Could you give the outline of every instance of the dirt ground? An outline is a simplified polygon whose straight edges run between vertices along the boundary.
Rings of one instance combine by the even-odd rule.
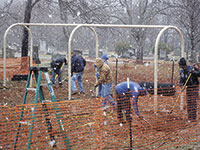
[[[148,141],[147,137],[151,139],[151,142],[147,144],[155,144],[160,139],[159,145],[156,145],[156,149],[162,148],[167,144],[166,150],[169,146],[168,143],[175,143],[176,146],[170,148],[169,149],[182,149],[182,144],[181,146],[178,144],[183,143],[187,144],[184,148],[195,148],[200,147],[198,143],[192,145],[188,145],[189,141],[199,141],[200,139],[198,135],[200,133],[199,128],[199,121],[193,124],[187,123],[186,105],[184,102],[184,110],[180,111],[179,107],[175,107],[174,112],[176,112],[169,115],[167,113],[172,107],[177,98],[178,93],[174,96],[158,96],[158,112],[154,114],[154,99],[153,95],[144,96],[139,98],[138,104],[142,115],[144,116],[146,120],[142,122],[138,121],[136,117],[132,126],[138,130],[134,130],[135,138],[141,139],[140,140],[138,145],[146,145],[142,142]],[[115,59],[110,59],[109,64],[112,70],[114,82],[114,86],[116,82],[119,83],[126,80],[128,76],[131,81],[139,82],[144,81],[153,82],[154,78],[153,62],[147,61],[142,64],[137,64],[131,60],[119,60],[117,71],[117,81],[116,78],[116,70]],[[12,107],[22,104],[26,83],[26,81],[7,81],[7,89],[0,88],[0,104],[5,106]],[[83,81],[83,85],[85,90],[85,94],[72,96],[73,99],[89,99],[94,98],[95,92],[94,94],[95,74],[95,70],[92,62],[87,62],[86,68],[84,72]],[[160,61],[158,68],[158,83],[171,83],[172,75],[172,62],[168,62]],[[68,84],[67,80],[65,80],[61,89],[57,84],[53,88],[58,102],[68,100]],[[176,64],[173,78],[173,82],[178,88],[179,76],[179,72],[177,64]],[[34,103],[34,93],[29,93],[26,104],[30,104]],[[48,89],[44,87],[45,98],[49,99]],[[127,128],[124,132],[128,130],[128,126],[126,123],[125,128]],[[114,98],[114,87],[112,93]],[[152,149],[147,146],[146,149]],[[67,79],[64,75],[63,79]]]
[[[109,63],[112,70],[113,78],[113,88],[112,92],[114,95],[114,87],[116,83],[119,83],[127,80],[127,78],[130,78],[130,81],[138,82],[145,81],[152,82],[154,81],[153,62],[147,61],[143,64],[135,64],[135,62],[131,60],[119,60],[117,71],[117,81],[116,78],[116,64],[115,59],[110,59]],[[25,92],[26,81],[7,81],[6,84],[6,90],[3,89],[3,81],[0,81],[0,104],[3,105],[7,104],[9,106],[15,106],[21,104],[22,104],[23,100],[24,90]],[[95,75],[95,70],[93,66],[93,62],[87,62],[87,64],[84,72],[83,81],[84,88],[85,90],[85,94],[80,97],[84,98],[89,98],[93,95],[95,80],[96,82]],[[172,69],[171,62],[166,63],[162,61],[159,65],[158,82],[161,83],[171,83],[171,71]],[[68,82],[66,81],[68,77],[64,74],[63,77],[63,87],[61,88],[57,85],[54,86],[54,90],[56,95],[57,101],[64,100],[68,98]],[[173,78],[174,84],[177,84],[179,79],[178,78],[178,69],[175,65],[174,80]],[[77,99],[81,95],[77,95],[71,98]],[[33,81],[33,86],[35,83],[35,81]],[[30,101],[30,103],[34,103],[32,102]]]

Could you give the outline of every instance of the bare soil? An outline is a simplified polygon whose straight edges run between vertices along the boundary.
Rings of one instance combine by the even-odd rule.
[[[149,146],[155,144],[157,149],[164,147],[170,143],[184,143],[188,143],[194,139],[198,139],[196,133],[199,133],[199,113],[198,116],[198,121],[193,124],[187,124],[187,118],[186,105],[184,102],[184,110],[181,110],[176,106],[172,114],[166,113],[173,108],[172,107],[178,96],[178,92],[175,96],[158,96],[158,112],[154,114],[154,99],[153,95],[144,96],[140,97],[138,103],[141,114],[145,117],[145,121],[138,121],[135,115],[134,118],[133,124],[134,130],[134,138],[140,139],[139,143],[144,146],[144,142],[150,140]],[[128,76],[131,81],[139,82],[144,81],[154,82],[154,77],[153,62],[147,61],[142,64],[137,64],[131,60],[119,60],[117,71],[117,81],[116,78],[116,70],[115,59],[110,59],[109,64],[112,70],[114,82],[114,85],[126,80]],[[26,81],[8,81],[6,90],[1,87],[0,92],[0,104],[5,106],[12,107],[22,104],[26,83]],[[71,97],[74,99],[89,99],[94,98],[95,71],[94,67],[92,62],[87,62],[86,68],[84,72],[83,80],[83,84],[85,89],[85,94],[78,94]],[[160,63],[159,61],[158,80],[159,83],[171,83],[172,71],[172,62],[167,62],[161,61]],[[57,84],[53,88],[58,102],[68,100],[68,82],[65,80],[61,89]],[[179,71],[176,63],[173,79],[173,83],[177,86],[177,89],[179,89],[178,85],[179,79]],[[28,94],[26,103],[30,104],[34,103],[34,92]],[[191,145],[186,144],[185,148],[199,148],[199,144],[197,143]],[[45,98],[50,99],[47,88],[44,88]],[[115,113],[114,117],[116,123],[114,128],[119,128],[119,124],[117,122],[116,113]],[[184,147],[177,144],[177,145],[170,149],[181,149]],[[123,138],[120,131],[120,135],[117,135],[117,132],[114,132],[112,136]],[[123,126],[126,128],[123,132],[128,131],[128,123]],[[145,149],[152,149],[147,145]],[[112,93],[114,98],[114,87]],[[67,79],[64,75],[63,79]],[[169,145],[165,148],[168,149]],[[109,146],[106,147],[109,149]],[[194,138],[190,137],[194,136]]]

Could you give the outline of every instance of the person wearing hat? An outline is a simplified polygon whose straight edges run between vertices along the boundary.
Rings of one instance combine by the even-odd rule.
[[[112,106],[116,106],[115,100],[114,102],[113,99],[110,94],[112,87],[113,80],[112,77],[112,73],[110,67],[105,63],[104,62],[101,58],[97,58],[95,62],[95,66],[99,68],[99,79],[95,85],[95,88],[101,84],[102,84],[102,89],[101,93],[103,98],[102,108],[105,109],[107,105],[108,101]]]
[[[197,117],[197,102],[199,93],[199,84],[198,77],[200,77],[200,70],[199,70],[193,66],[191,66],[187,65],[185,58],[181,58],[178,64],[179,64],[180,72],[180,86],[182,87],[186,87],[186,91],[187,107],[188,118],[188,122],[195,122]]]
[[[107,55],[108,54],[103,54],[101,58],[104,62],[105,63],[108,65],[108,59],[109,59]]]
[[[103,54],[101,58],[105,64],[106,63],[108,66],[108,59],[109,59],[107,55],[105,54]],[[99,84],[98,87],[98,97],[102,97],[102,84]],[[97,67],[96,78],[99,79],[99,68],[95,65],[93,66]]]

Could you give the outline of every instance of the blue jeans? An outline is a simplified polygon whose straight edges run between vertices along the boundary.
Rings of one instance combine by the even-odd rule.
[[[102,84],[99,84],[98,87],[98,96],[101,97],[102,97]]]
[[[52,84],[55,84],[55,77],[56,75],[54,69],[52,69]]]
[[[77,80],[79,88],[80,88],[80,92],[84,92],[84,90],[82,80],[83,72],[79,72],[81,73],[74,73],[71,79],[72,92],[73,91],[74,92],[78,91],[76,87],[76,85],[75,81]]]
[[[57,73],[58,77],[58,80],[59,84],[62,84],[62,77],[60,69],[58,72],[53,71],[55,70],[53,68],[52,71],[52,84],[55,84],[55,78]]]
[[[108,83],[110,84],[102,84],[102,96],[104,99],[102,103],[102,107],[105,107],[107,105],[108,101],[111,105],[116,106],[115,100],[114,102],[113,99],[110,94],[112,87],[112,83]]]

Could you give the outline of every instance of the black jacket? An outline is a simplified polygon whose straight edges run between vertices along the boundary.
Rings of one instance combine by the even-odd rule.
[[[187,66],[185,70],[181,69],[180,72],[180,86],[184,86],[187,80],[188,79],[187,86],[195,85],[199,85],[198,77],[200,77],[200,70],[199,70],[192,66]],[[188,80],[189,74],[190,76],[190,72],[191,74],[190,78]]]
[[[55,72],[59,72],[59,71],[62,66],[64,62],[66,66],[67,63],[66,58],[59,58],[57,59],[52,61],[51,64],[50,63],[52,70],[53,68]]]
[[[86,66],[86,61],[82,56],[74,54],[72,57],[72,58],[71,62],[72,60],[71,65],[71,72],[73,75],[73,72],[78,73],[84,71],[84,67]]]

